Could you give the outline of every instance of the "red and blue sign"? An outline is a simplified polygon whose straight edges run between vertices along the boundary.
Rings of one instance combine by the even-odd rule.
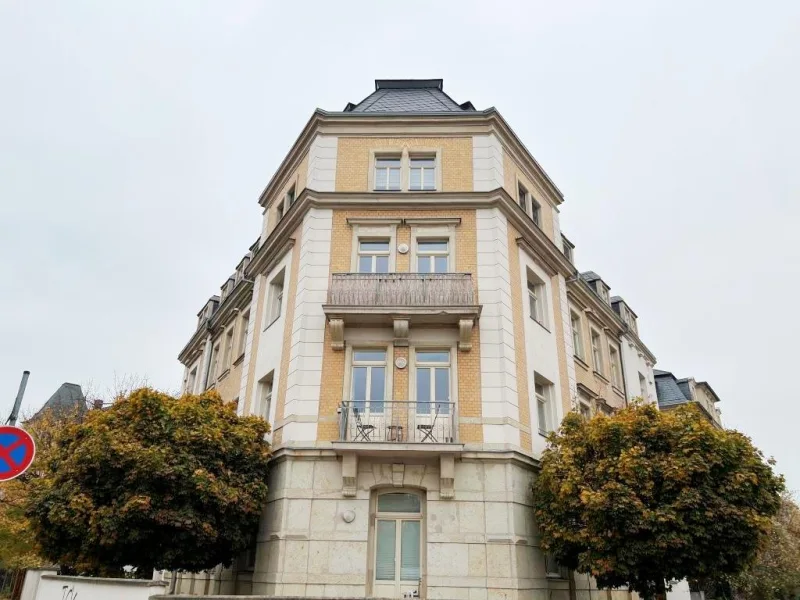
[[[35,455],[35,444],[33,438],[25,431],[15,426],[0,426],[0,481],[6,481],[14,478],[25,472],[33,462]]]

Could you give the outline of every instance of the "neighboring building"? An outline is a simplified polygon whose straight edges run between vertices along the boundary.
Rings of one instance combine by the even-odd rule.
[[[413,592],[427,598],[568,598],[568,574],[539,550],[529,491],[547,435],[570,409],[612,411],[640,392],[626,381],[626,347],[630,341],[646,361],[655,362],[620,309],[613,305],[602,279],[579,276],[574,266],[574,246],[560,232],[561,193],[494,107],[482,111],[447,96],[440,80],[378,80],[373,94],[339,112],[316,110],[259,198],[264,211],[261,237],[219,295],[211,298],[198,316],[198,329],[179,357],[186,368],[184,391],[197,392],[214,387],[243,414],[258,414],[271,421],[274,454],[269,497],[253,550],[231,571],[219,570],[205,580],[187,579],[180,591],[328,597],[399,597]],[[583,576],[574,580],[579,597],[591,595],[592,582]],[[627,591],[612,591],[610,597],[627,598]]]
[[[64,382],[56,391],[28,422],[31,422],[39,418],[45,413],[50,412],[57,418],[65,416],[81,416],[87,412],[88,408],[86,398],[83,393],[80,385],[72,383]]]
[[[716,425],[722,428],[721,411],[715,405],[721,400],[707,382],[698,382],[693,378],[678,379],[670,372],[659,370],[654,370],[659,409],[668,410],[678,406],[690,403],[696,403],[702,410],[704,415]]]
[[[653,403],[657,401],[654,373],[655,357],[639,337],[638,324],[638,318],[629,305],[619,296],[612,296],[610,300],[612,307],[624,324],[624,329],[621,336],[622,364],[628,401],[639,397],[646,403]]]

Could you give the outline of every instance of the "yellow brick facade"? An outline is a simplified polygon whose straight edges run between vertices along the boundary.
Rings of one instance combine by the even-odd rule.
[[[370,161],[374,151],[427,151],[436,150],[441,153],[442,191],[473,191],[473,154],[471,137],[424,138],[420,137],[339,137],[338,142],[336,179],[336,191],[353,192],[369,192]]]
[[[330,273],[350,272],[352,268],[353,234],[347,218],[370,217],[399,218],[439,217],[460,218],[462,222],[455,229],[456,272],[473,273],[473,285],[477,286],[477,256],[475,211],[466,209],[442,210],[335,210],[332,217],[332,236],[330,260]],[[319,413],[318,440],[330,441],[337,439],[338,433],[336,411],[341,401],[345,374],[345,352],[330,349],[330,328],[326,327],[322,369],[322,381],[326,382],[321,391]],[[473,349],[469,352],[457,352],[459,415],[465,418],[481,418],[479,334],[476,327],[473,332]],[[408,370],[392,367],[392,397],[396,400],[407,400],[411,397]],[[482,442],[482,426],[474,424],[462,424],[459,431],[460,441],[467,443]],[[397,225],[397,243],[410,244],[411,230],[410,225]],[[396,253],[396,272],[410,272],[409,254]],[[408,358],[408,348],[396,347],[393,356]]]
[[[519,421],[523,429],[520,430],[520,446],[527,451],[532,451],[531,424],[529,394],[529,384],[527,370],[527,357],[525,341],[522,300],[519,253],[516,241],[520,233],[512,226],[508,225],[509,268],[511,283],[511,290],[517,378],[517,386]]]

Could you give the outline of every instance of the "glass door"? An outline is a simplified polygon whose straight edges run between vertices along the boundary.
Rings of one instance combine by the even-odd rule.
[[[422,532],[421,513],[421,497],[410,493],[386,493],[378,496],[378,507],[375,524],[375,576],[373,596],[391,598],[418,591],[421,577]]]
[[[414,435],[414,441],[429,443],[447,443],[452,442],[450,391],[451,382],[450,355],[450,350],[417,350],[415,355],[416,381],[416,419]]]

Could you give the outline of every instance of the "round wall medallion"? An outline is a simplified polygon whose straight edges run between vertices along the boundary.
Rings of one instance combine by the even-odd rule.
[[[347,510],[342,513],[342,518],[346,523],[350,523],[353,522],[356,516],[355,512],[352,510]]]
[[[407,359],[403,357],[398,357],[395,361],[396,368],[403,369],[407,366]]]
[[[406,254],[409,250],[409,246],[404,243],[400,243],[397,248],[399,253],[404,254]]]

